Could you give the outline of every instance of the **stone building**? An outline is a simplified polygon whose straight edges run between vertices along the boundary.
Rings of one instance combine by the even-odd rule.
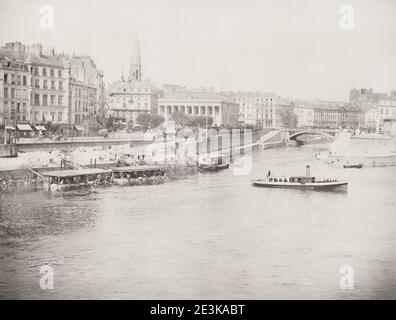
[[[158,105],[159,103],[158,113],[163,116],[164,116],[165,120],[169,120],[172,113],[176,112],[180,112],[190,116],[209,116],[213,118],[213,125],[218,126],[228,126],[235,127],[238,123],[238,119],[239,107],[237,103],[233,102],[229,96],[220,93],[209,91],[178,91],[176,92],[172,92],[166,93],[164,97],[159,99]]]
[[[293,113],[293,104],[290,100],[282,98],[276,94],[263,92],[240,91],[238,92],[232,92],[226,93],[231,97],[233,101],[239,105],[239,122],[248,125],[257,125],[269,128],[289,127],[292,123]]]
[[[31,76],[27,65],[18,57],[14,58],[11,56],[6,55],[0,52],[0,124],[9,126],[14,125],[15,121],[24,122],[28,121],[29,116],[30,86]]]
[[[142,69],[139,43],[135,36],[134,40],[128,78],[124,78],[123,71],[120,80],[119,80],[110,85],[107,100],[111,113],[119,122],[128,123],[134,123],[140,113],[151,113],[156,114],[158,111],[158,101],[160,90],[156,87],[148,80],[142,80]]]
[[[56,54],[54,48],[44,52],[40,44],[29,46],[23,45],[19,42],[11,42],[0,48],[0,66],[1,90],[3,98],[0,105],[0,119],[2,124],[9,124],[11,118],[34,125],[43,125],[56,124],[71,125],[76,124],[76,118],[79,124],[88,125],[95,122],[99,110],[105,106],[105,90],[102,72],[97,69],[95,64],[89,56],[71,56],[64,54]],[[76,112],[76,103],[81,105],[80,110]],[[19,109],[15,107],[20,104]]]
[[[69,92],[70,72],[70,65],[65,55],[56,54],[53,49],[44,55],[41,44],[37,44],[31,46],[27,55],[26,62],[31,73],[31,79],[30,114],[29,119],[32,123],[37,124],[53,123],[64,124],[68,123]]]
[[[89,129],[90,125],[95,124],[105,103],[105,85],[103,79],[103,72],[97,69],[96,65],[90,56],[73,56],[70,60],[70,76],[69,99],[69,107],[68,120],[70,124],[82,126],[86,129]],[[78,129],[82,129],[79,126]]]

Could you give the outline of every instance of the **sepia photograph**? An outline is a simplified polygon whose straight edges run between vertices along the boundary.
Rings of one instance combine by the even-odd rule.
[[[396,300],[396,1],[392,0],[81,0],[0,0],[0,300],[151,300],[143,318],[167,316],[178,318],[207,316],[246,316],[249,307],[244,300]],[[176,302],[189,299],[191,307]],[[204,305],[200,300],[215,301]]]

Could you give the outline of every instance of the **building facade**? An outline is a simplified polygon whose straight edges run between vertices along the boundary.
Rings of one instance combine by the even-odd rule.
[[[30,86],[31,76],[28,67],[23,60],[17,59],[11,60],[6,56],[0,54],[0,92],[1,90],[0,98],[0,124],[10,126],[14,125],[16,121],[25,122],[29,120],[30,90]]]
[[[377,131],[379,116],[378,108],[374,107],[376,108],[371,108],[365,112],[365,129],[370,132]]]
[[[332,101],[314,100],[298,100],[294,103],[296,104],[295,111],[297,127],[302,128],[328,129],[347,128],[361,128],[365,127],[366,121],[365,116],[365,112],[361,109],[348,103]]]
[[[204,116],[213,117],[213,126],[228,126],[235,127],[238,123],[238,118],[239,108],[238,104],[234,102],[227,96],[220,93],[208,91],[181,91],[177,92],[169,93],[159,100],[159,104],[158,113],[163,116],[164,116],[165,120],[169,120],[172,114],[172,113],[179,112],[183,113],[189,116]]]
[[[382,100],[378,103],[377,110],[378,108],[377,128],[377,132],[383,132],[384,130],[384,122],[385,122],[390,119],[395,119],[396,117],[396,100]],[[388,123],[390,123],[389,120]]]
[[[158,99],[161,91],[153,85],[149,80],[142,80],[142,70],[139,43],[135,37],[133,48],[128,77],[125,81],[123,73],[121,79],[115,82],[110,86],[107,98],[107,103],[113,117],[115,117],[118,121],[126,123],[134,123],[140,113],[149,113],[158,114]]]
[[[40,43],[29,46],[23,45],[19,42],[11,42],[0,48],[0,71],[2,99],[0,107],[0,116],[1,124],[10,124],[15,119],[20,122],[25,122],[34,125],[65,124],[76,124],[76,120],[82,125],[95,122],[97,113],[105,105],[105,90],[102,72],[97,69],[92,59],[87,56],[78,57],[61,54],[56,54],[54,48],[44,52]],[[80,103],[81,107],[76,109],[76,104]]]
[[[31,46],[27,56],[26,63],[31,73],[31,86],[30,109],[30,114],[29,119],[32,124],[45,124],[49,123],[68,124],[68,115],[69,99],[68,99],[70,76],[70,65],[65,55],[56,55],[54,50],[50,50],[48,54],[44,54],[41,44]]]
[[[387,93],[380,93],[374,92],[372,88],[363,88],[359,89],[351,89],[350,92],[350,103],[356,104],[363,103],[377,103],[381,100],[384,100],[389,98]]]
[[[90,56],[73,56],[70,60],[70,76],[69,99],[69,110],[68,119],[69,123],[81,126],[88,130],[91,125],[96,123],[105,105],[105,85],[103,79],[103,72],[97,69],[96,65]]]
[[[232,92],[226,93],[231,97],[232,101],[239,105],[239,114],[238,121],[246,125],[258,125],[264,127],[272,128],[287,127],[291,125],[291,118],[293,118],[293,104],[290,100],[284,99],[272,93],[258,92],[246,92],[241,91],[237,92]]]
[[[294,108],[294,113],[296,117],[297,122],[296,125],[297,128],[313,128],[314,126],[314,112],[315,114],[314,108],[310,107],[305,107],[301,105],[299,105]]]

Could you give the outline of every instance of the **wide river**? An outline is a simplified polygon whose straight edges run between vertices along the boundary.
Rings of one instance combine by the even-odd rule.
[[[154,186],[97,188],[95,193],[83,192],[50,193],[39,190],[26,192],[21,190],[0,195],[0,298],[62,299],[66,298],[153,299],[241,299],[312,298],[316,299],[383,298],[396,298],[396,167],[352,169],[331,168],[314,158],[314,154],[326,149],[328,145],[308,145],[301,147],[292,147],[253,152],[251,174],[235,175],[234,167],[217,173],[198,174]],[[349,182],[348,192],[324,192],[258,188],[251,186],[250,179],[264,177],[269,169],[275,174],[305,174],[305,164],[311,164],[313,176],[337,176]],[[54,270],[54,290],[43,290],[40,286],[40,268],[49,264]],[[349,277],[353,269],[353,289],[341,289],[340,279],[345,275],[339,272],[342,266],[349,266]]]

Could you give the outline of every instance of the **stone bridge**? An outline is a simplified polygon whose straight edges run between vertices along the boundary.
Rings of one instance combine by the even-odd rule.
[[[303,135],[318,135],[322,136],[327,137],[334,140],[336,136],[339,132],[339,130],[324,129],[322,130],[293,130],[295,131],[290,130],[289,133],[289,140],[298,140],[298,136],[299,137]]]

